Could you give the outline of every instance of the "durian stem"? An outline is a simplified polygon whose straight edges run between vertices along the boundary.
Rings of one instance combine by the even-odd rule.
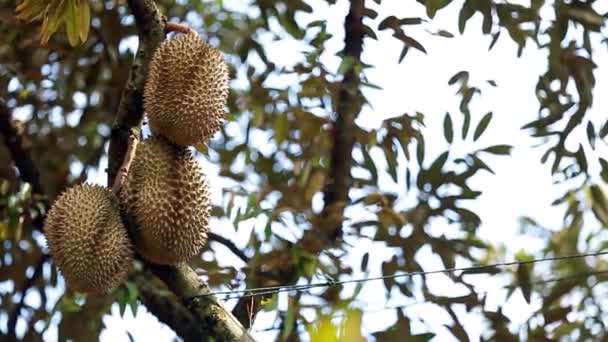
[[[132,161],[134,159],[139,139],[135,130],[131,129],[130,135],[129,136],[127,150],[124,157],[122,164],[118,171],[112,187],[112,192],[117,195],[118,195],[128,175]]]
[[[165,32],[169,33],[170,32],[179,32],[184,34],[195,33],[196,35],[196,31],[185,25],[180,24],[171,22],[167,22],[165,26]]]

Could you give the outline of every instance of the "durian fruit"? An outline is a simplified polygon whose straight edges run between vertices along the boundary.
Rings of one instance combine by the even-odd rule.
[[[206,44],[195,32],[180,34],[161,43],[153,55],[144,92],[144,109],[148,116],[151,129],[153,133],[163,136],[175,144],[183,146],[191,146],[207,143],[208,139],[218,131],[223,121],[228,94],[228,85],[229,79],[227,66],[220,51]]]
[[[63,275],[69,288],[79,292],[94,294],[103,294],[109,292],[125,281],[133,258],[132,247],[126,229],[121,220],[118,200],[115,195],[105,188],[97,185],[81,184],[67,190],[59,196],[48,213],[45,221],[44,230],[51,257]]]
[[[209,188],[204,173],[188,149],[170,143],[161,137],[152,137],[139,144],[128,175],[120,194],[121,200],[127,213],[138,224],[140,231],[136,241],[136,249],[147,260],[160,264],[175,264],[189,259],[200,252],[207,240],[210,206]]]

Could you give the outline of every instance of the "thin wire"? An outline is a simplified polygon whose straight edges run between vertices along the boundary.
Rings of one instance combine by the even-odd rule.
[[[562,277],[554,277],[532,282],[531,281],[531,286],[569,280],[579,278],[583,278],[593,276],[595,275],[608,274],[608,269],[605,270],[584,272]],[[381,308],[377,308],[370,310],[364,310],[359,308],[363,314],[374,314],[392,310],[404,309],[423,304],[435,303],[431,300],[417,300],[406,304],[388,306]],[[458,298],[472,295],[481,296],[495,292],[512,289],[513,285],[507,285],[500,288],[476,292],[466,295],[453,297]],[[255,330],[257,332],[264,332],[278,330],[282,328],[277,326]],[[341,314],[337,315],[334,315],[333,318],[340,318],[345,316],[345,314]],[[458,305],[462,303],[454,303]]]
[[[468,267],[457,267],[438,270],[409,272],[373,277],[336,281],[332,280],[324,282],[298,285],[284,285],[265,287],[237,290],[211,292],[193,297],[192,298],[221,295],[230,295],[224,300],[245,298],[255,296],[259,296],[291,291],[301,291],[321,287],[329,287],[352,283],[359,283],[378,280],[392,279],[417,276],[422,276],[435,274],[459,272],[476,271],[493,268],[532,264],[543,262],[565,260],[588,257],[594,257],[607,255],[608,251],[601,252],[563,256],[549,257],[524,261],[515,261]],[[229,296],[241,293],[243,295],[233,296]]]

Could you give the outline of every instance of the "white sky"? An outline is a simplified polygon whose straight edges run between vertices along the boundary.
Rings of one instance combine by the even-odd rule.
[[[455,130],[461,125],[456,88],[447,86],[448,79],[459,70],[470,71],[471,84],[480,87],[483,93],[472,101],[472,128],[491,109],[494,113],[493,120],[483,137],[476,143],[456,141],[451,148],[452,155],[495,144],[506,143],[515,146],[511,157],[503,158],[489,157],[485,160],[495,171],[497,175],[483,174],[475,177],[472,188],[483,190],[483,195],[468,206],[482,217],[482,225],[478,235],[484,240],[507,245],[509,258],[522,247],[530,254],[542,247],[541,240],[519,234],[518,217],[529,215],[551,229],[560,229],[563,212],[562,208],[554,208],[549,205],[562,191],[552,184],[549,166],[539,163],[543,148],[532,149],[532,144],[539,143],[519,128],[536,117],[538,105],[534,92],[536,81],[546,67],[546,54],[532,47],[526,50],[521,58],[516,58],[516,48],[504,31],[492,52],[487,51],[491,37],[481,35],[481,18],[477,14],[469,21],[464,36],[458,34],[457,17],[462,1],[455,1],[428,25],[406,27],[406,32],[421,42],[428,52],[427,56],[412,48],[401,64],[396,64],[403,45],[387,31],[378,32],[378,42],[366,38],[363,61],[376,67],[365,73],[371,82],[382,86],[383,90],[369,90],[365,93],[374,108],[366,107],[357,121],[360,126],[371,128],[378,127],[383,119],[405,113],[423,112],[426,116],[425,138],[427,145],[426,162],[431,161],[446,148],[442,127],[445,111],[451,112]],[[134,318],[129,309],[122,319],[115,304],[111,314],[103,319],[107,327],[102,333],[101,341],[128,341],[126,330],[138,341],[171,341],[176,335],[142,307]],[[342,49],[343,21],[348,9],[348,1],[342,0],[330,7],[322,0],[306,1],[316,9],[314,15],[302,15],[298,20],[307,21],[327,19],[329,32],[334,34],[328,53],[321,58],[330,70],[336,70],[341,60],[333,55]],[[442,325],[452,323],[446,312],[424,303],[407,310],[408,314],[423,317],[442,342],[453,340]],[[364,251],[372,251],[370,261],[371,276],[380,275],[380,264],[393,256],[392,252],[379,244],[361,240],[348,258],[356,270]],[[386,306],[408,303],[399,295],[386,303],[382,281],[367,283],[360,296],[364,310],[376,311]],[[381,19],[389,15],[400,17],[425,17],[424,7],[411,0],[405,6],[402,1],[386,0],[379,6],[368,0],[368,6],[377,10]],[[302,58],[300,45],[292,39],[268,43],[268,57],[276,63],[285,65]],[[363,327],[365,334],[384,329],[393,324],[396,317],[394,311],[381,311],[364,315]],[[218,222],[211,229],[234,241],[239,247],[245,247],[255,222],[246,223],[236,233],[230,224]],[[527,305],[517,293],[503,309],[516,326],[526,321],[535,304]],[[494,279],[480,282],[480,289],[490,290],[488,309],[493,309],[504,300],[504,292],[497,289],[504,283]],[[261,341],[270,340],[277,332],[258,332],[272,325],[274,315],[261,313],[251,332]],[[437,294],[457,296],[454,287],[444,285],[443,276],[429,279],[428,283]],[[469,314],[463,322],[473,340],[484,330],[479,318]],[[428,270],[444,268],[439,260],[426,249],[416,256]],[[215,199],[221,201],[221,183],[216,182],[218,168],[205,162],[205,167],[212,184]],[[608,108],[608,97],[596,96],[592,117],[607,117],[596,108]],[[595,94],[608,94],[608,79],[598,72]],[[240,261],[224,248],[218,246],[225,264],[242,265]],[[456,35],[449,39],[430,35],[423,30],[445,29]],[[605,49],[599,49],[595,57],[599,67],[603,68],[608,57]],[[428,229],[433,232],[450,232],[449,225],[438,222]],[[105,183],[103,172],[91,172],[89,180]],[[245,10],[242,0],[232,0],[230,5]],[[413,322],[414,331],[425,332],[427,327]],[[382,187],[394,186],[388,177],[382,177]],[[596,167],[592,152],[587,149],[591,167]],[[47,335],[50,341],[56,337],[56,329],[51,329]],[[487,85],[486,80],[496,80],[497,89]],[[399,173],[403,174],[405,160],[401,159]],[[287,298],[281,296],[280,305],[284,307]],[[584,134],[579,134],[580,141],[585,142]],[[370,24],[373,28],[377,27],[378,20]],[[376,158],[382,169],[383,159]],[[352,277],[363,276],[356,273]]]

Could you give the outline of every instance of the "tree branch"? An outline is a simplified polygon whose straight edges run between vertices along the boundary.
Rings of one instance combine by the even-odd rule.
[[[351,184],[352,151],[354,143],[354,120],[362,109],[363,99],[360,89],[360,76],[356,67],[361,61],[364,32],[363,27],[364,0],[350,0],[350,11],[344,21],[345,36],[344,40],[345,46],[343,52],[344,58],[349,57],[355,61],[345,74],[338,94],[336,110],[336,117],[333,127],[334,140],[331,156],[330,180],[324,192],[324,208],[321,216],[334,215],[336,210],[341,217],[343,209],[349,201],[348,195]],[[332,240],[341,236],[342,219],[336,225],[330,226],[326,236]]]
[[[131,68],[130,74],[122,94],[111,134],[109,149],[108,184],[114,184],[114,180],[128,148],[129,136],[133,133],[138,136],[142,119],[144,114],[143,105],[143,91],[150,61],[155,50],[165,37],[165,20],[161,15],[153,0],[128,0],[129,7],[134,15],[140,38],[140,42],[136,56]]]
[[[232,241],[217,234],[212,232],[208,233],[209,240],[217,242],[224,245],[226,247],[243,261],[246,263],[249,263],[250,259],[244,252],[235,245]]]
[[[148,272],[143,272],[135,276],[135,282],[138,287],[138,294],[143,304],[147,307],[149,311],[154,313],[159,320],[169,326],[181,337],[186,341],[199,341],[204,334],[197,320],[192,313],[173,296],[167,293],[162,293],[163,289],[160,289],[154,286],[155,276]],[[169,292],[165,288],[164,292]]]
[[[197,319],[203,331],[206,331],[218,341],[241,341],[246,342],[254,340],[236,318],[223,305],[215,296],[209,295],[211,291],[207,284],[201,281],[198,275],[185,262],[174,266],[147,264],[146,267],[154,272],[183,303]]]
[[[11,122],[11,113],[4,99],[0,99],[0,133],[3,137],[6,145],[18,170],[22,180],[31,184],[33,192],[42,195],[44,192],[40,182],[40,176],[38,170],[30,156],[29,150],[23,145],[22,138],[18,131]]]
[[[48,260],[49,256],[48,254],[43,254],[38,262],[35,267],[34,272],[31,276],[27,278],[22,288],[20,300],[12,314],[9,318],[7,325],[8,329],[8,339],[17,341],[16,334],[16,328],[17,322],[25,303],[25,298],[29,289],[33,286],[36,281],[42,274],[42,270],[44,263]]]
[[[354,136],[355,120],[362,108],[364,101],[360,89],[361,82],[360,75],[355,66],[361,62],[364,32],[362,20],[365,8],[364,0],[351,0],[349,12],[344,21],[345,34],[343,56],[352,58],[354,62],[352,67],[345,73],[336,101],[336,118],[333,125],[333,144],[331,155],[330,177],[324,191],[324,207],[317,222],[313,225],[312,229],[305,231],[303,237],[297,242],[297,246],[312,254],[318,254],[328,247],[334,245],[336,240],[342,236],[343,210],[350,200],[348,195],[351,184],[352,151],[354,143]],[[247,326],[261,308],[259,297],[254,301],[246,297],[239,300],[233,311],[233,313],[243,325]],[[271,271],[281,275],[297,275],[297,267],[292,263],[286,263],[286,268],[278,270]],[[295,280],[291,279],[291,283],[297,282],[297,276]]]

